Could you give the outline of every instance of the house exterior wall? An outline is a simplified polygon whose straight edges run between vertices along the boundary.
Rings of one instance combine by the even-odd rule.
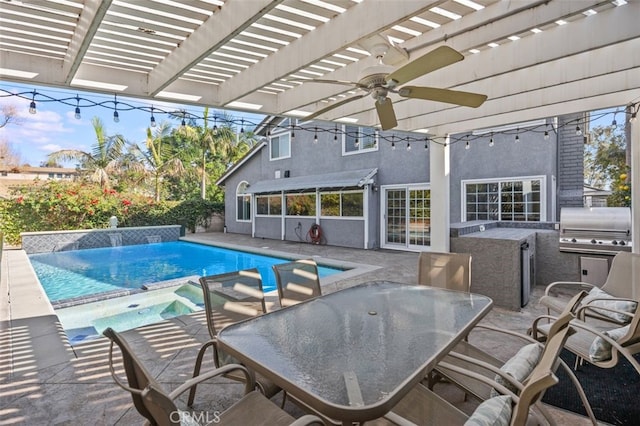
[[[584,204],[583,197],[584,175],[584,147],[585,135],[576,135],[576,125],[571,123],[579,121],[584,128],[585,118],[585,114],[575,114],[559,117],[558,122],[559,130],[558,157],[559,155],[558,168],[558,201],[557,218],[558,221],[561,207],[582,207]]]
[[[380,246],[380,194],[377,189],[382,185],[416,183],[427,183],[429,179],[429,157],[423,143],[414,143],[408,151],[406,137],[416,138],[420,135],[398,132],[381,132],[382,137],[378,139],[378,150],[343,155],[343,143],[341,133],[335,141],[335,123],[310,122],[297,125],[291,143],[291,157],[274,160],[270,160],[270,145],[268,144],[258,152],[244,165],[225,179],[225,222],[228,232],[251,234],[251,224],[236,222],[236,188],[241,181],[253,182],[275,179],[277,172],[283,180],[286,172],[292,177],[324,174],[350,170],[379,168],[374,179],[376,189],[367,189],[369,204],[367,220],[348,218],[320,218],[319,222],[325,242],[332,245],[359,248],[376,248]],[[308,241],[307,232],[315,221],[315,217],[285,217],[284,239],[290,241]],[[282,235],[282,222],[280,218],[255,216],[255,237],[281,239]],[[270,132],[273,137],[290,130],[274,129]],[[365,225],[368,229],[369,239],[365,247]],[[394,138],[395,150],[391,144],[392,134]],[[374,132],[373,128],[367,128],[367,132]],[[313,142],[317,133],[317,142]]]
[[[325,244],[359,248],[378,248],[384,246],[384,187],[394,186],[429,185],[429,152],[420,133],[381,132],[377,150],[353,154],[343,154],[342,134],[335,136],[335,123],[308,122],[295,125],[295,135],[291,140],[290,157],[274,160],[270,160],[270,147],[269,142],[244,164],[224,179],[226,190],[226,225],[229,232],[252,234],[251,222],[236,222],[236,187],[242,180],[250,183],[276,179],[277,175],[293,177],[325,174],[348,170],[378,168],[374,186],[367,191],[368,203],[367,220],[347,218],[285,217],[255,217],[255,237],[281,239],[292,241],[308,241],[307,232],[316,219],[322,228]],[[451,174],[450,179],[450,223],[464,222],[463,181],[529,178],[544,178],[543,196],[545,201],[542,215],[543,221],[556,222],[560,207],[573,200],[574,185],[582,189],[582,172],[583,138],[575,136],[575,126],[566,126],[556,133],[558,127],[579,117],[572,115],[558,118],[557,126],[551,118],[526,127],[509,130],[499,129],[494,133],[485,133],[479,136],[469,135],[470,149],[466,149],[465,134],[452,135],[450,149]],[[407,150],[407,136],[413,138],[411,150]],[[271,137],[290,129],[282,130],[272,129]],[[544,137],[544,129],[548,130],[549,138]],[[494,142],[493,147],[488,143],[492,137]],[[368,242],[363,242],[368,230]]]
[[[485,134],[481,136],[469,136],[470,148],[466,149],[464,141],[466,135],[455,135],[454,139],[459,141],[450,146],[451,158],[450,201],[451,223],[462,222],[466,220],[462,215],[463,192],[462,181],[477,179],[490,179],[511,178],[535,176],[544,176],[546,185],[546,219],[552,222],[553,204],[554,185],[556,166],[556,150],[557,138],[554,132],[549,132],[550,139],[546,140],[538,128],[535,132],[522,128],[499,134]],[[491,137],[494,141],[494,146],[489,146]],[[519,142],[515,142],[516,132],[519,137]]]

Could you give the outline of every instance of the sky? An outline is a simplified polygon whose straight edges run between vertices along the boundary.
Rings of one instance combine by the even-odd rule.
[[[118,112],[120,120],[117,124],[113,119],[113,110],[98,106],[81,108],[81,119],[75,119],[75,101],[71,100],[72,106],[57,102],[38,101],[43,97],[36,96],[36,114],[29,114],[30,98],[26,99],[16,96],[11,96],[6,93],[38,92],[54,99],[73,98],[78,97],[96,102],[113,101],[115,97],[97,93],[53,88],[34,85],[26,85],[0,81],[0,107],[8,104],[14,106],[18,113],[18,120],[0,129],[0,140],[7,141],[20,156],[21,164],[37,166],[46,161],[49,153],[64,149],[72,149],[90,152],[96,140],[91,120],[95,115],[101,119],[108,135],[121,134],[130,143],[144,143],[150,118],[149,112],[135,110]],[[188,106],[170,102],[160,102],[154,101],[152,106],[166,111],[183,110],[199,116],[203,116],[203,107]],[[264,116],[233,111],[219,111],[238,119],[245,119],[249,123],[259,123]],[[124,102],[138,107],[151,106],[151,102],[132,98],[118,97],[118,102]],[[166,119],[178,126],[178,122],[163,114],[155,113],[157,124]],[[62,164],[67,167],[75,167],[75,164]],[[246,129],[251,130],[253,126],[247,124]],[[215,113],[211,108],[209,114]]]

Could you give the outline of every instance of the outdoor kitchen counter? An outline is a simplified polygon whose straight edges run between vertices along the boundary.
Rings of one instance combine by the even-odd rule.
[[[474,292],[491,297],[496,305],[513,310],[518,310],[527,302],[531,287],[535,284],[535,264],[536,234],[542,230],[525,228],[490,227],[482,226],[483,231],[462,234],[457,237],[451,237],[451,251],[456,252],[470,253],[472,257],[471,289]]]

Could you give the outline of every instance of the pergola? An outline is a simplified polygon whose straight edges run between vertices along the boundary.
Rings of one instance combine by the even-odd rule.
[[[396,68],[444,44],[464,54],[464,60],[416,79],[411,84],[483,93],[489,98],[480,108],[460,107],[444,103],[393,97],[399,130],[421,131],[441,138],[456,133],[611,107],[628,107],[637,113],[640,103],[640,0],[430,0],[225,0],[62,0],[40,1],[0,0],[0,77],[6,81],[88,90],[97,92],[278,115],[301,117],[358,93],[358,88],[337,84],[302,83],[309,78],[356,81],[361,70],[379,63],[371,52],[385,47],[384,63]],[[436,144],[430,155],[432,197],[433,249],[448,250],[448,146]],[[631,124],[633,209],[633,251],[640,254],[640,123]],[[336,120],[347,118],[363,126],[379,125],[373,99],[367,96],[321,114],[317,119]]]

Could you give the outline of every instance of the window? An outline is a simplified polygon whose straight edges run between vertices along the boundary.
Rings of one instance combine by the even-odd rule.
[[[350,217],[363,217],[363,201],[364,197],[362,189],[355,191],[333,192],[325,192],[320,194],[321,206],[321,216]]]
[[[270,141],[270,159],[273,160],[281,159],[290,157],[290,133],[282,133],[278,135],[271,136]]]
[[[237,206],[236,207],[236,221],[251,221],[251,195],[246,193],[247,188],[249,185],[245,180],[238,185],[236,193]]]
[[[538,178],[508,179],[501,180],[485,181],[463,182],[463,190],[464,206],[463,219],[468,221],[479,220],[526,221],[541,221],[546,219],[545,210],[546,212],[545,202],[542,191],[544,187],[544,177]]]
[[[293,216],[315,216],[316,212],[316,193],[302,193],[300,194],[286,194],[285,198],[286,202],[286,215]]]
[[[281,195],[277,194],[278,195],[262,195],[256,196],[256,215],[280,216],[282,213],[282,200]]]
[[[374,151],[378,149],[378,134],[373,128],[369,128],[353,126],[344,126],[343,143],[343,154],[353,154],[363,152]]]

